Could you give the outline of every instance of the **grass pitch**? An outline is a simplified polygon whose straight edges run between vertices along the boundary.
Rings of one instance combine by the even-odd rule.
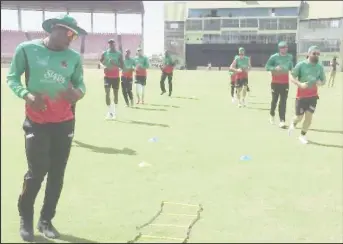
[[[104,117],[107,109],[105,105],[102,72],[98,70],[86,70],[85,75],[88,91],[86,96],[77,106],[76,113],[77,121],[74,143],[67,170],[64,187],[54,223],[61,233],[63,242],[124,242],[132,239],[136,234],[135,227],[148,221],[158,210],[162,200],[200,204],[204,207],[201,220],[195,225],[191,234],[190,242],[341,242],[343,225],[342,196],[342,158],[343,140],[342,72],[336,78],[336,87],[329,89],[325,87],[320,89],[320,97],[311,130],[307,136],[314,144],[300,145],[297,139],[298,131],[290,138],[285,131],[269,124],[270,78],[267,72],[252,72],[249,81],[252,92],[248,100],[248,108],[239,108],[231,103],[228,88],[228,76],[226,71],[176,71],[174,77],[174,93],[172,98],[159,95],[159,71],[150,71],[146,91],[146,105],[140,105],[133,109],[124,107],[124,102],[121,95],[117,121],[105,121]],[[1,166],[1,242],[21,242],[18,233],[19,221],[17,209],[17,201],[26,167],[22,126],[24,116],[23,101],[15,97],[6,85],[6,69],[2,69],[1,95],[2,113],[1,138],[2,145]],[[288,101],[287,121],[293,116],[295,89],[292,85]],[[178,237],[183,234],[167,228],[156,230],[159,235]],[[36,223],[39,217],[45,185],[36,200]],[[188,219],[160,220],[165,224],[187,224]],[[242,155],[251,155],[251,161],[239,161]],[[151,167],[138,167],[141,161],[148,163]],[[46,241],[37,233],[37,243]],[[156,136],[159,141],[152,143],[147,141]]]

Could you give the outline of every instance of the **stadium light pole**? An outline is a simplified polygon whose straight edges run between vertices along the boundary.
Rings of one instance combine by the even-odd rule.
[[[94,14],[92,9],[91,11],[91,33],[95,32],[94,31]]]
[[[117,28],[117,13],[115,10],[114,15],[114,23],[115,21],[114,26],[114,31],[116,35],[118,35]]]
[[[141,45],[140,45],[143,52],[144,54],[144,12],[142,12],[141,15],[141,37],[142,35],[141,40]]]
[[[22,21],[21,8],[19,7],[17,8],[18,22],[18,27],[19,31],[22,31]]]

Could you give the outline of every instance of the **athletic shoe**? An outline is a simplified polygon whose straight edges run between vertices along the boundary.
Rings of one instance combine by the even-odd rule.
[[[246,107],[246,103],[244,99],[243,99],[241,103],[243,107]]]
[[[110,120],[113,119],[114,114],[110,112],[108,112],[106,116],[106,120]]]
[[[166,93],[166,91],[162,91],[160,95],[162,95]]]
[[[279,127],[285,129],[286,127],[286,125],[284,121],[282,121],[279,123]]]
[[[236,101],[234,97],[232,99],[232,103],[236,103],[234,102]]]
[[[20,235],[23,241],[28,242],[33,242],[34,240],[33,224],[33,220],[27,220],[22,217],[20,219]]]
[[[140,104],[140,100],[139,99],[136,103],[136,104]]]
[[[60,236],[59,232],[56,229],[52,224],[51,221],[47,221],[41,220],[38,223],[37,230],[38,228],[39,232],[43,234],[46,238],[55,239],[59,238]]]
[[[242,106],[241,102],[239,100],[238,104],[238,108],[241,108]]]
[[[133,107],[134,107],[134,102],[133,98],[130,102],[130,106]]]
[[[144,101],[142,99],[141,104],[144,104]]]
[[[291,123],[288,130],[288,134],[290,137],[292,133],[295,128],[294,124],[293,123],[292,121]]]
[[[299,139],[299,141],[303,144],[308,144],[308,140],[307,140],[306,136],[302,135],[300,135],[298,139]]]
[[[275,121],[275,118],[272,116],[271,115],[269,120],[270,124],[274,125]]]

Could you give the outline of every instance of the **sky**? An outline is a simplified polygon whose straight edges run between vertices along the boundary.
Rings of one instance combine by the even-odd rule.
[[[162,53],[164,48],[164,12],[163,1],[143,1],[145,9],[144,26],[144,50],[147,55]],[[141,33],[141,15],[130,15],[126,14],[124,15],[118,15],[118,33]],[[37,30],[41,30],[42,18],[42,11],[22,11],[22,27],[24,31]],[[94,13],[94,32],[114,32],[114,15]],[[1,29],[18,30],[17,11],[13,10],[5,10],[1,9]],[[88,31],[90,31],[90,13],[76,13],[70,12],[70,15],[76,19],[79,25]],[[46,12],[45,17],[46,19],[63,14],[62,12]],[[110,23],[105,25],[102,23]]]

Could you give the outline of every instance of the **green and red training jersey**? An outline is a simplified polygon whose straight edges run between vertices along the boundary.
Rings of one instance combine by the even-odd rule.
[[[281,55],[280,53],[276,53],[270,57],[267,62],[265,67],[267,71],[271,71],[272,73],[272,83],[283,84],[288,84],[289,82],[289,71],[291,71],[293,67],[293,57],[291,54]],[[278,65],[281,69],[280,71],[276,71],[275,69]]]
[[[104,73],[105,77],[112,78],[117,78],[120,76],[119,72],[120,62],[121,52],[117,51],[117,50],[113,52],[109,49],[102,53],[103,60],[102,63],[106,68],[105,70],[104,68]]]
[[[236,79],[244,79],[248,78],[248,74],[247,70],[249,67],[250,58],[246,56],[241,57],[237,55],[235,56],[236,68],[237,69],[242,69],[242,72],[237,72],[236,75]]]
[[[126,58],[123,60],[123,64],[124,66],[122,72],[122,76],[128,78],[132,78],[133,76],[133,72],[135,68],[135,60],[133,58],[129,57],[130,58]]]
[[[302,98],[317,97],[318,95],[318,90],[317,86],[316,81],[320,81],[324,83],[326,82],[326,79],[324,69],[322,65],[318,63],[314,64],[310,63],[307,59],[305,60],[297,63],[291,73],[293,77],[299,80],[299,82],[303,83],[307,82],[309,83],[309,87],[305,89],[298,88],[296,97],[298,98]]]
[[[71,83],[73,87],[79,89],[85,94],[85,86],[83,78],[83,72],[82,61],[79,53],[71,49],[67,49],[62,51],[53,51],[49,49],[43,44],[43,40],[33,40],[19,44],[15,51],[9,70],[7,77],[7,83],[11,89],[18,97],[23,98],[29,93],[42,95],[47,107],[46,111],[35,111],[27,105],[25,109],[26,115],[32,121],[40,124],[47,123],[56,123],[70,120],[74,118],[71,108],[71,104],[59,96],[59,93],[65,91]],[[21,76],[25,72],[26,87],[21,83]]]
[[[170,55],[166,55],[165,57],[164,55],[163,62],[163,67],[162,71],[165,73],[170,74],[173,72],[174,67],[174,63]]]
[[[147,76],[147,70],[149,67],[149,62],[147,57],[143,55],[141,56],[137,56],[135,57],[136,67],[136,76],[144,77]]]

